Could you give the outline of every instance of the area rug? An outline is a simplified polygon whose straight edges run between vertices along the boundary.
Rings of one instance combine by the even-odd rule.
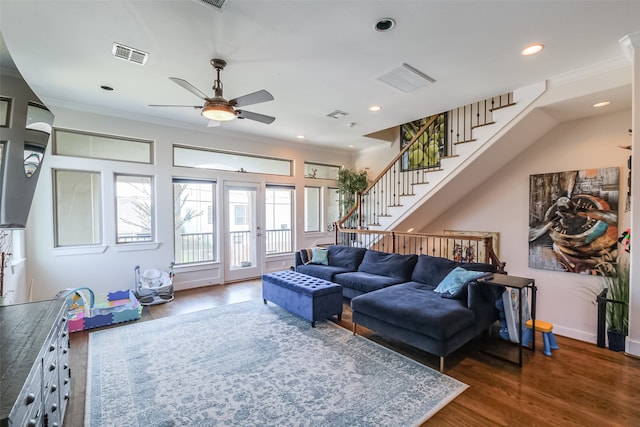
[[[91,333],[89,339],[85,426],[98,427],[203,426],[418,426],[466,389],[465,384],[327,321],[317,322],[313,329],[309,322],[270,303],[266,305],[260,299],[177,316],[130,324]]]

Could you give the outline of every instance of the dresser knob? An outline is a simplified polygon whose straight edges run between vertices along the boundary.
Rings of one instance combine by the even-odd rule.
[[[26,397],[26,404],[28,405],[34,402],[36,398],[36,395],[33,393],[29,393]]]
[[[27,424],[28,427],[36,427],[37,425],[37,421],[34,419],[30,419]]]
[[[55,403],[54,402],[51,406],[52,412],[55,412],[57,409],[57,404]]]
[[[52,363],[49,367],[49,371],[53,371],[57,368],[56,367],[55,363]]]
[[[69,400],[69,394],[67,393],[65,393],[64,398],[64,400]]]
[[[63,366],[64,371],[65,370],[68,369],[68,364],[65,363]]]
[[[55,392],[57,390],[57,386],[56,384],[52,384],[51,387],[51,392]]]
[[[55,345],[51,344],[53,345],[50,345],[49,350],[50,351],[54,351],[56,349]]]

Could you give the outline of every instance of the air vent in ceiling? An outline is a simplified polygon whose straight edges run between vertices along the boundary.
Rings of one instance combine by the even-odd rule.
[[[377,78],[381,81],[389,85],[406,93],[410,92],[435,82],[435,79],[434,79],[411,66],[405,63],[404,62],[401,66]]]
[[[112,54],[116,57],[124,60],[142,65],[145,65],[149,57],[149,53],[123,45],[118,43],[113,43]]]
[[[336,110],[332,112],[328,114],[327,113],[327,117],[337,119],[345,116],[349,114],[348,113],[338,110]]]
[[[194,0],[196,1],[203,4],[210,6],[219,11],[221,11],[226,7],[230,0]]]

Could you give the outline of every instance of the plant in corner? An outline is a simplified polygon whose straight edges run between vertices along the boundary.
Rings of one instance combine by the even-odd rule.
[[[608,275],[603,277],[603,284],[607,291],[606,315],[607,331],[609,344],[609,348],[614,351],[624,351],[625,347],[625,338],[628,333],[629,301],[630,283],[629,260],[624,257],[620,257],[614,269]]]
[[[337,191],[341,198],[342,215],[345,215],[352,209],[356,202],[356,193],[359,193],[365,190],[369,182],[368,181],[366,170],[358,171],[343,168],[338,171]]]

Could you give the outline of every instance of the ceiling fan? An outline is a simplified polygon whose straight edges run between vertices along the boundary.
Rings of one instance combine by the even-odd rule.
[[[236,118],[243,119],[248,119],[267,124],[273,123],[275,117],[243,110],[234,109],[237,107],[242,107],[246,106],[274,100],[273,96],[267,90],[262,90],[255,92],[236,98],[227,101],[223,96],[223,92],[222,83],[220,79],[220,73],[226,65],[226,61],[219,59],[212,59],[210,62],[216,71],[217,77],[212,88],[214,91],[214,97],[209,97],[201,91],[185,80],[174,77],[169,77],[169,79],[200,98],[204,101],[204,105],[148,105],[152,107],[186,107],[190,108],[201,109],[201,115],[209,120],[209,126],[218,126],[220,122],[232,120]]]

